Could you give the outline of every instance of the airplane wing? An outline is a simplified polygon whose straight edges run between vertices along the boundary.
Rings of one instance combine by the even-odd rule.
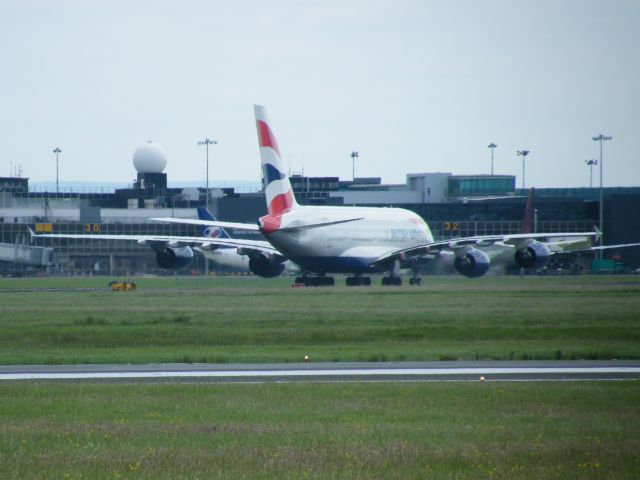
[[[616,245],[592,246],[591,239],[600,239],[601,233],[597,228],[594,232],[547,233],[527,234],[496,235],[456,238],[419,245],[412,247],[385,253],[375,260],[373,264],[383,264],[397,259],[402,262],[413,261],[418,257],[425,257],[429,255],[436,255],[442,253],[453,253],[466,251],[470,248],[479,248],[488,247],[493,245],[507,247],[513,247],[517,249],[526,247],[528,243],[535,240],[545,244],[554,253],[582,252],[633,247],[639,247],[640,243],[620,244]]]
[[[590,238],[595,237],[596,239],[600,237],[600,231],[590,232],[550,233],[524,234],[494,235],[456,238],[423,244],[386,253],[374,261],[375,265],[398,259],[402,261],[408,260],[414,257],[430,254],[437,254],[443,251],[450,251],[455,252],[470,247],[481,248],[496,245],[503,245],[518,248],[534,240],[547,244],[553,252],[585,250],[585,243],[590,246]],[[598,247],[588,247],[587,249],[593,249]]]
[[[279,254],[278,250],[273,247],[266,241],[253,240],[233,239],[228,238],[222,239],[202,237],[152,235],[120,234],[116,235],[112,234],[35,234],[32,229],[28,229],[32,238],[86,239],[87,240],[113,240],[136,241],[138,245],[154,247],[164,247],[169,246],[173,247],[192,246],[197,246],[205,250],[210,250],[220,246],[233,247],[247,251],[257,251],[269,254]]]
[[[231,222],[223,222],[215,220],[207,220],[191,219],[167,217],[163,217],[159,218],[151,218],[150,220],[168,223],[172,223],[207,226],[213,226],[232,229],[240,229],[254,231],[259,231],[259,227],[258,224],[254,224]]]
[[[634,243],[630,244],[623,244],[613,245],[599,246],[591,247],[590,250],[597,250],[614,249],[619,248],[636,247],[640,246],[640,243]]]

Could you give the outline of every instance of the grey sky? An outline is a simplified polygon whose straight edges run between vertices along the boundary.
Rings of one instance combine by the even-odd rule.
[[[601,132],[615,137],[605,145],[605,185],[640,185],[639,149],[636,144],[640,137],[640,1],[628,0],[369,1],[176,1],[0,0],[0,137],[2,141],[1,177],[10,174],[10,165],[21,164],[23,175],[35,181],[55,180],[54,146],[61,146],[60,178],[65,180],[128,181],[136,176],[130,159],[135,148],[149,138],[164,146],[170,159],[166,171],[172,181],[204,178],[204,149],[196,144],[207,135],[220,141],[211,151],[211,181],[260,179],[252,104],[266,105],[284,157],[293,171],[351,178],[351,150],[358,150],[357,176],[382,176],[384,182],[403,182],[405,173],[447,171],[459,174],[489,173],[490,164],[489,142],[497,143],[495,173],[516,174],[521,185],[521,161],[514,152],[528,148],[527,184],[540,187],[587,186],[590,178],[584,160],[599,157],[598,146],[590,138]]]

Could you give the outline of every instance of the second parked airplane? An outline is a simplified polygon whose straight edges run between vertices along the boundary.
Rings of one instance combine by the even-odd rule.
[[[279,258],[269,263],[268,258],[258,251],[244,251],[232,246],[207,243],[194,248],[219,267],[235,272],[260,272],[262,277],[274,277],[283,274],[296,274],[300,269],[290,261],[283,261]],[[204,225],[203,236],[209,239],[232,239],[223,227]],[[197,207],[199,220],[207,222],[216,220],[206,207]],[[262,241],[262,246],[271,247],[268,243]]]

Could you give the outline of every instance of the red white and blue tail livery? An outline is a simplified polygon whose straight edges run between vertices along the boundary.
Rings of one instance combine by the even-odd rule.
[[[283,167],[279,147],[270,127],[267,113],[265,107],[254,105],[263,176],[263,183],[269,216],[275,219],[290,211],[297,205],[289,179]]]

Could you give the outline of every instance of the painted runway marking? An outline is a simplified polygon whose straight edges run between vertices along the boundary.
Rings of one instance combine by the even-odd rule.
[[[280,377],[293,378],[323,377],[329,379],[333,377],[384,377],[421,376],[522,375],[562,375],[589,374],[593,375],[608,374],[640,374],[640,367],[533,367],[529,368],[513,367],[497,368],[493,367],[485,368],[434,368],[354,369],[298,370],[294,369],[286,370],[250,370],[176,371],[140,371],[102,372],[98,371],[90,372],[34,372],[4,373],[0,374],[0,380],[69,380],[92,379],[143,379],[166,378],[276,378]]]

